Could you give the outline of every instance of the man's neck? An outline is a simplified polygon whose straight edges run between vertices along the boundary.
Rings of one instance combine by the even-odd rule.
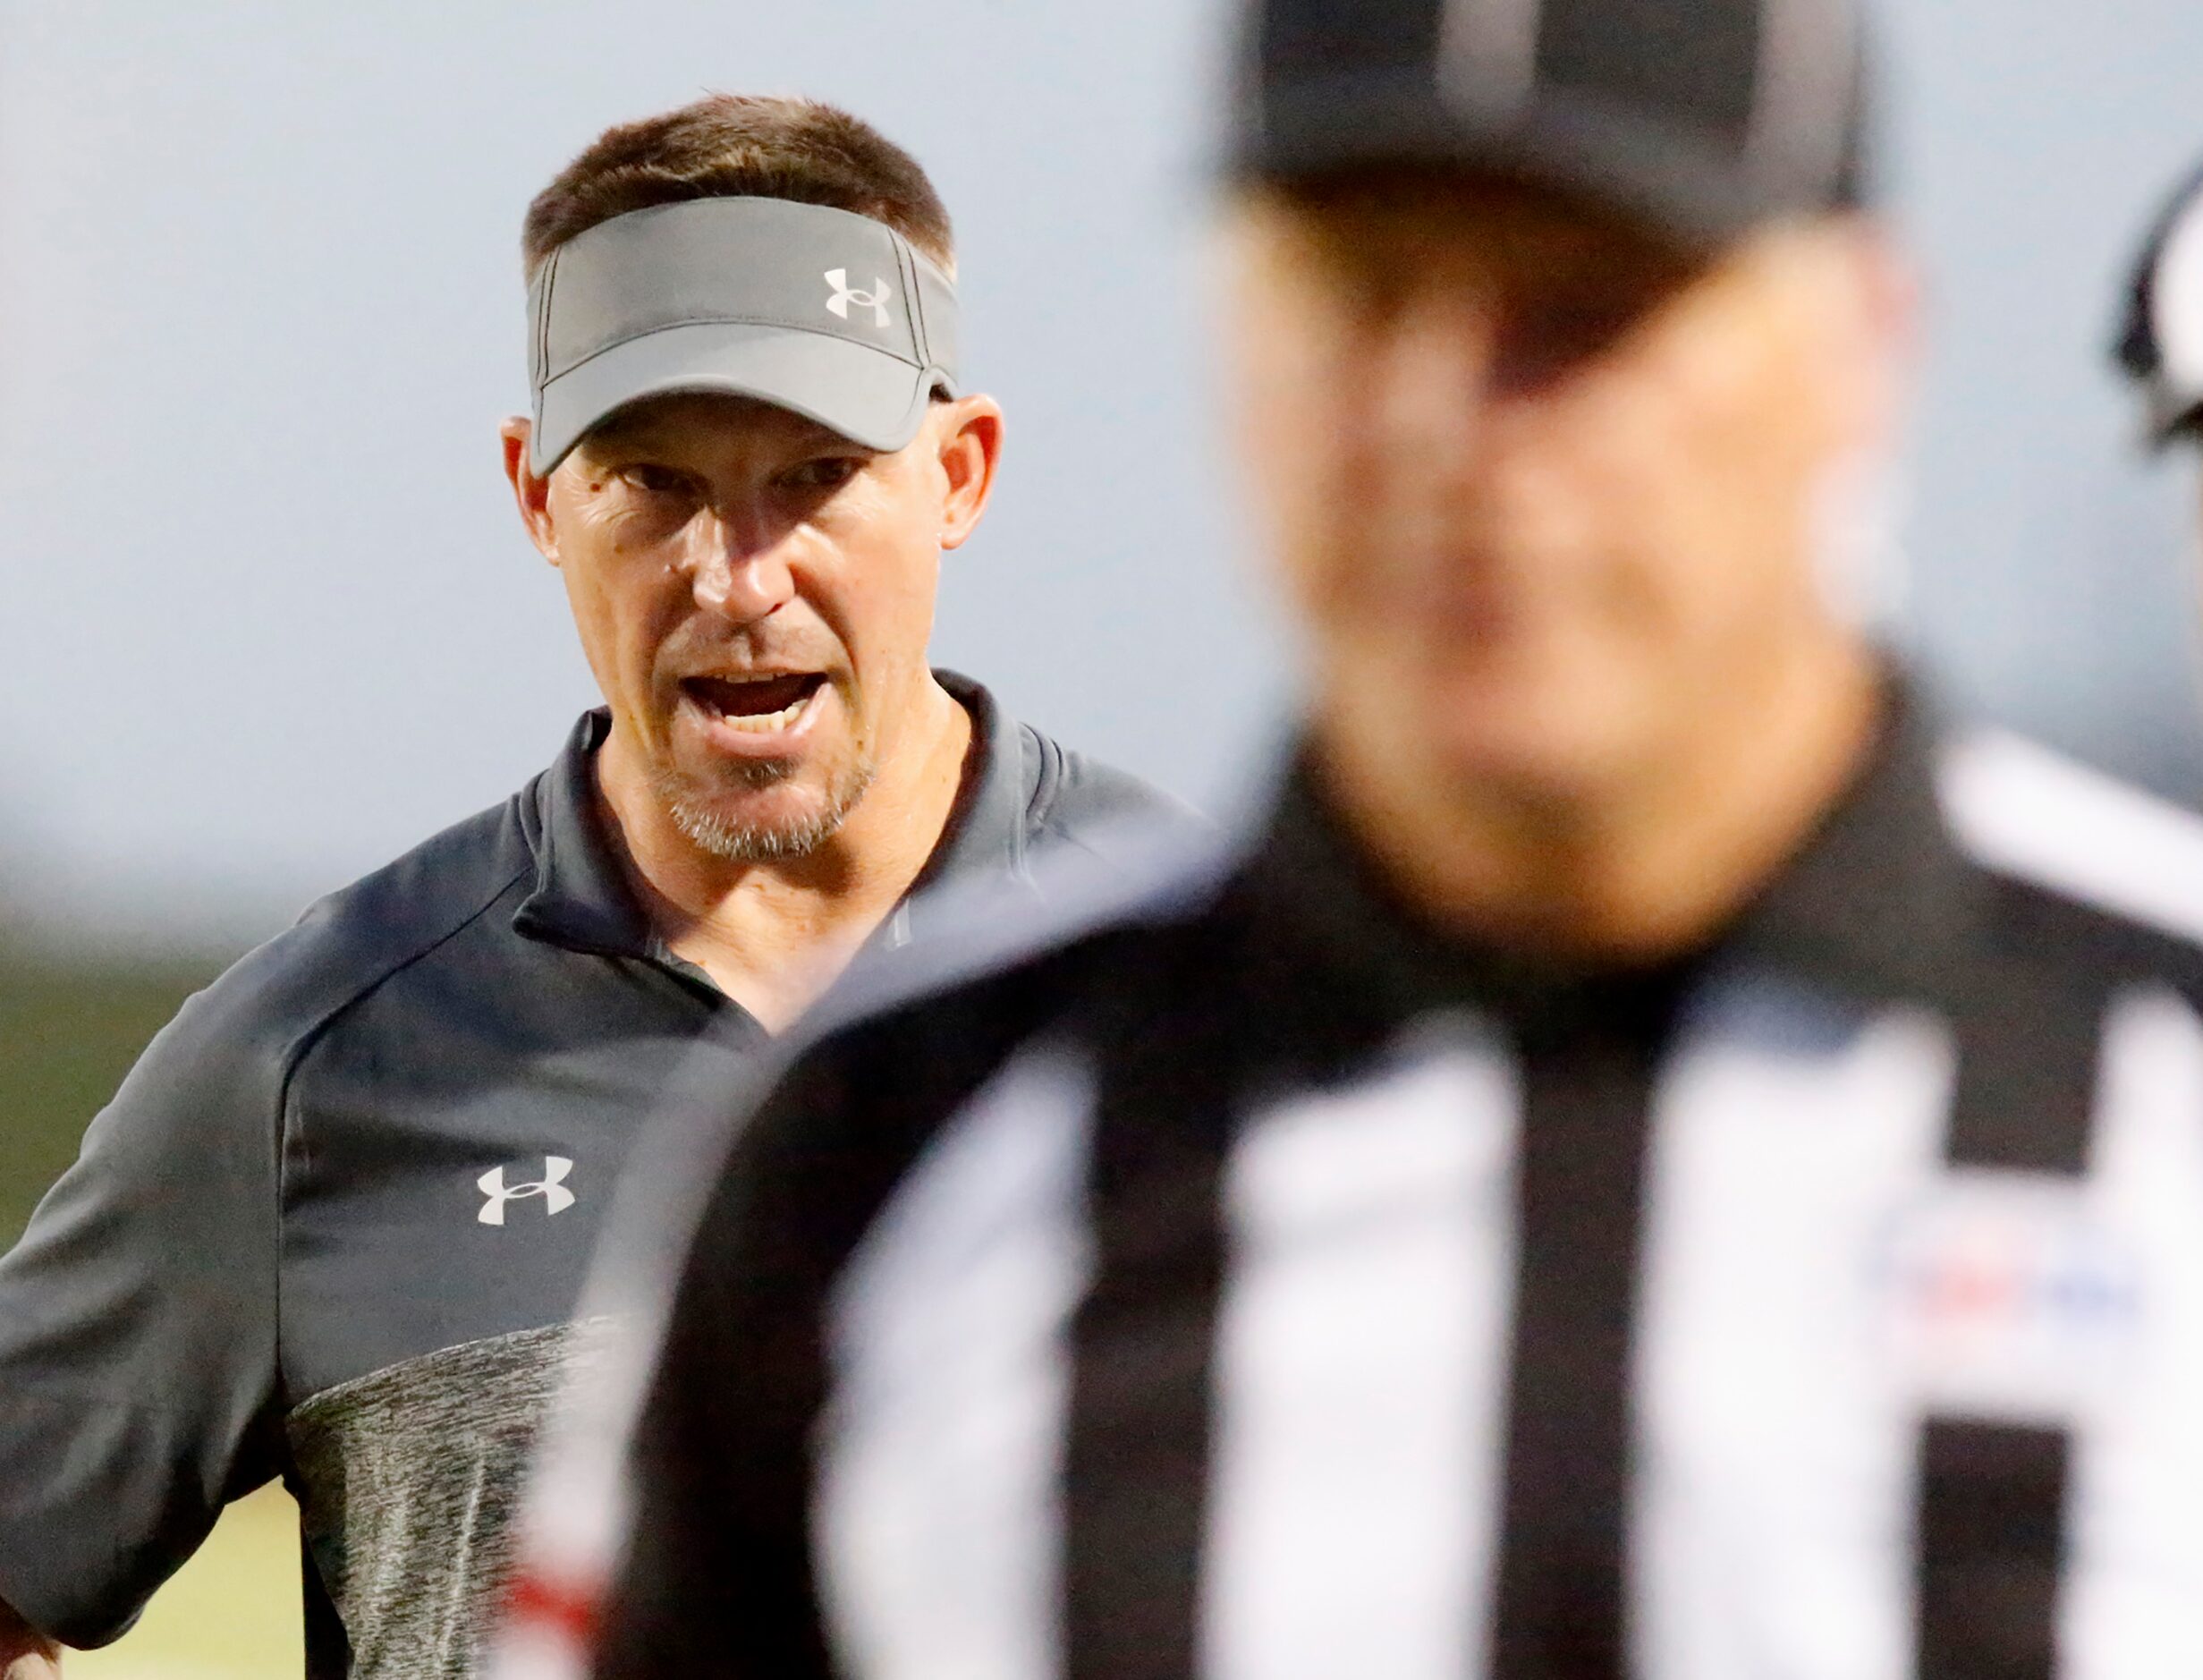
[[[931,859],[955,810],[975,733],[971,717],[951,695],[929,679],[915,716],[893,751],[884,754],[872,784],[829,841],[804,857],[767,861],[733,861],[700,849],[681,831],[646,778],[629,766],[614,735],[599,752],[596,774],[601,808],[616,839],[628,878],[656,929],[674,954],[699,967],[769,1030],[781,1031],[828,987],[909,891]]]
[[[1382,770],[1366,776],[1341,759],[1325,768],[1341,819],[1402,895],[1438,925],[1463,937],[1542,956],[1633,968],[1683,955],[1710,942],[1806,844],[1872,754],[1885,702],[1877,666],[1868,650],[1846,642],[1788,664],[1756,700],[1731,703],[1680,750],[1638,776],[1565,797],[1508,788],[1455,788],[1441,797]]]

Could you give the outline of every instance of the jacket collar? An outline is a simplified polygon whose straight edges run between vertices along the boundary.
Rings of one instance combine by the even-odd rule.
[[[537,865],[534,888],[516,910],[513,926],[524,936],[592,955],[645,958],[657,954],[657,936],[625,879],[597,801],[593,760],[610,731],[610,713],[601,708],[582,715],[559,756],[522,797],[523,810],[534,817],[529,831]]]
[[[972,722],[973,749],[968,759],[966,782],[935,853],[919,877],[914,891],[945,878],[981,872],[997,872],[1021,881],[1028,878],[1026,854],[1028,817],[1038,783],[1038,767],[1026,749],[1024,728],[1004,714],[987,688],[953,672],[936,671],[936,679],[966,710]]]

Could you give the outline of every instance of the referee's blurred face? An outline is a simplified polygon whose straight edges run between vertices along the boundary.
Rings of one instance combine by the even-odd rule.
[[[1316,741],[1340,776],[1534,802],[1608,797],[1665,774],[1750,708],[1775,706],[1816,665],[1859,658],[1854,633],[1828,606],[1817,564],[1832,493],[1889,430],[1905,322],[1894,266],[1868,227],[1839,217],[1771,227],[1715,256],[1691,256],[1631,226],[1547,195],[1450,177],[1402,176],[1251,195],[1235,208],[1228,315],[1236,336],[1241,424],[1275,554],[1310,638]]]

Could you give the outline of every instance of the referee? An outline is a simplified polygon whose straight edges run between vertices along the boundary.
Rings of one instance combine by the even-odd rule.
[[[302,1508],[309,1674],[441,1680],[468,1675],[503,1577],[509,1512],[615,1176],[671,1073],[696,1058],[721,1080],[755,1058],[840,968],[916,963],[941,924],[917,887],[973,877],[1029,898],[1032,861],[1053,845],[1096,849],[1110,819],[1161,807],[1159,795],[1007,717],[982,687],[926,663],[940,561],[979,523],[999,456],[1001,410],[961,384],[948,216],[919,165],[859,119],[807,101],[719,97],[606,132],[538,196],[526,221],[533,413],[505,427],[505,465],[529,531],[562,577],[605,708],[581,717],[555,765],[519,793],[322,904],[195,999],[149,1049],[0,1271],[0,1667],[116,1636],[235,1498],[281,1476]]]
[[[1609,1680],[2196,1675],[2203,1656],[2203,1024],[2191,1000],[2203,924],[2203,826],[2014,740],[1947,732],[1931,700],[1825,604],[1831,488],[1890,440],[1907,324],[1902,276],[1859,193],[1859,18],[1839,0],[1264,0],[1252,18],[1229,203],[1238,400],[1275,562],[1311,650],[1298,751],[1237,844],[958,955],[926,986],[858,997],[789,1066],[736,1144],[688,1261],[640,1432],[623,1572],[599,1617],[598,1674],[1114,1680]]]

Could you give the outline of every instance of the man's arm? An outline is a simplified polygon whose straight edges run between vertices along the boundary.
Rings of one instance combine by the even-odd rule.
[[[0,1602],[0,1680],[55,1680],[61,1673],[61,1647],[32,1630],[5,1602]]]
[[[21,1240],[0,1260],[0,1598],[13,1608],[0,1625],[0,1676],[51,1672],[52,1657],[16,1630],[24,1621],[70,1647],[94,1647],[115,1637],[212,1527],[225,1496],[273,1472],[279,1096],[275,1061],[260,1051],[250,1009],[225,983],[199,997],[162,1033],[88,1132],[79,1159],[41,1202]]]

